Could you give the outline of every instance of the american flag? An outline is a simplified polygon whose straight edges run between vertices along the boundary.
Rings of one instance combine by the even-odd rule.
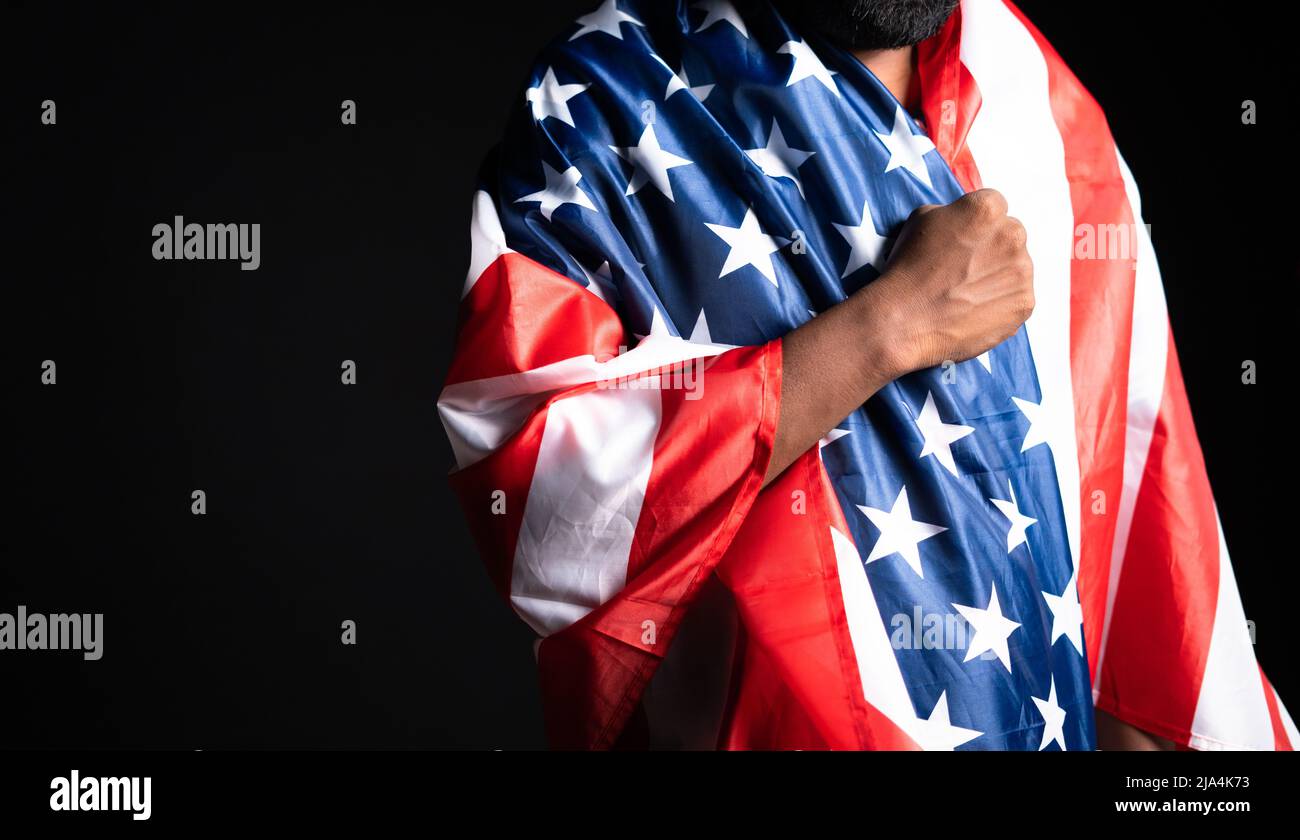
[[[458,463],[451,477],[495,587],[541,638],[539,665],[548,737],[556,747],[608,748],[622,731],[704,581],[714,575],[732,592],[744,631],[720,747],[867,749],[1094,749],[1093,706],[1190,748],[1290,749],[1300,736],[1256,661],[1178,368],[1159,274],[1133,180],[1096,104],[1024,15],[1003,0],[968,0],[918,52],[923,115],[915,120],[855,57],[794,27],[767,3],[605,1],[542,51],[505,139],[485,163],[473,205],[471,266],[463,292],[457,350],[438,405]],[[910,374],[884,388],[766,488],[761,488],[779,414],[782,336],[880,276],[892,237],[917,205],[949,202],[983,185],[1000,190],[1028,232],[1038,308],[1017,335],[976,359]],[[1123,254],[1079,250],[1089,230],[1133,243]]]

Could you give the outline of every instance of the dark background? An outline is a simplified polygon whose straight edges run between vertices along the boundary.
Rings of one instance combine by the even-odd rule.
[[[594,0],[540,4],[421,4],[406,11],[198,7],[167,11],[6,5],[0,25],[11,63],[4,101],[4,266],[0,286],[5,414],[10,418],[0,579],[0,611],[105,613],[104,660],[84,663],[78,653],[3,653],[0,666],[0,747],[535,747],[543,745],[528,630],[492,592],[444,479],[452,460],[435,409],[468,257],[468,211],[477,165],[517,106],[533,53]],[[1130,2],[1056,2],[1021,3],[1102,104],[1139,183],[1159,253],[1183,370],[1260,658],[1284,697],[1300,697],[1289,632],[1297,560],[1289,548],[1292,495],[1275,486],[1292,473],[1290,358],[1296,231],[1284,201],[1295,195],[1291,84],[1278,75],[1292,60],[1270,44],[1284,30],[1270,4],[1233,4],[1231,20],[1184,3],[1135,15]],[[151,227],[179,213],[189,221],[262,223],[261,269],[245,273],[233,262],[154,262]],[[1240,384],[1242,359],[1260,363],[1260,385]],[[40,126],[40,101],[57,100],[58,125]],[[359,125],[340,125],[339,102],[357,101]],[[1260,125],[1241,125],[1240,102],[1257,100]],[[58,362],[58,386],[39,384],[41,360]],[[359,385],[340,385],[342,360],[357,361]],[[358,622],[358,645],[339,644],[342,620]],[[190,492],[207,491],[208,515],[190,515]]]

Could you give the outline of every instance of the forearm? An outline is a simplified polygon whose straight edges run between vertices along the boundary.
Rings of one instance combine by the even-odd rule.
[[[1025,321],[1033,307],[1032,267],[1022,224],[1006,215],[1006,201],[993,190],[978,190],[944,207],[924,206],[915,211],[896,238],[884,274],[846,300],[788,334],[783,340],[783,370],[780,415],[765,486],[826,434],[889,382],[910,371],[973,357],[1006,339]]]
[[[904,372],[897,342],[897,331],[892,308],[886,304],[878,285],[873,284],[786,335],[782,341],[782,369],[781,405],[773,452],[764,481],[764,487],[881,388]]]

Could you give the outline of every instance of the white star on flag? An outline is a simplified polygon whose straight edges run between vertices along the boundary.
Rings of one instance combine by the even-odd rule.
[[[1020,449],[1022,453],[1039,444],[1047,443],[1046,430],[1041,404],[1034,403],[1012,396],[1012,400],[1029,422],[1030,426]]]
[[[935,150],[933,142],[924,135],[913,134],[909,125],[909,120],[903,108],[899,105],[896,109],[894,125],[891,133],[874,132],[890,152],[890,159],[884,171],[887,173],[898,168],[904,168],[928,187],[932,187],[932,182],[924,157],[928,153]]]
[[[841,438],[851,434],[851,430],[847,429],[835,428],[828,432],[825,436],[820,439],[818,443],[819,450],[833,443]]]
[[[560,85],[552,68],[548,67],[539,86],[530,88],[526,91],[526,100],[531,106],[533,117],[539,123],[547,117],[554,117],[568,124],[572,127],[576,127],[568,105],[569,100],[588,89],[589,84],[574,84]]]
[[[991,351],[985,351],[976,357],[977,361],[985,368],[987,372],[991,374]]]
[[[599,8],[589,14],[579,17],[576,22],[582,27],[570,37],[570,41],[594,32],[604,32],[622,41],[621,24],[625,22],[639,26],[644,26],[641,22],[618,9],[616,0],[605,0]]]
[[[916,420],[917,427],[924,439],[923,448],[918,457],[932,455],[954,476],[958,475],[951,449],[952,443],[974,433],[976,428],[964,425],[944,423],[940,417],[932,392],[927,392],[927,398],[922,410]]]
[[[714,341],[711,335],[711,331],[707,321],[705,310],[702,308],[688,340],[693,343],[706,344],[723,347],[731,348],[736,346]]]
[[[865,265],[870,264],[878,271],[882,271],[887,250],[888,238],[879,234],[873,221],[868,201],[864,200],[859,225],[844,225],[837,223],[831,223],[852,248],[845,268],[841,275],[842,280]]]
[[[625,160],[633,164],[634,172],[624,194],[631,196],[649,181],[671,201],[674,200],[668,173],[670,169],[691,164],[692,161],[665,151],[661,148],[652,126],[647,124],[636,146],[624,147],[610,146],[609,148]]]
[[[1062,751],[1066,750],[1064,731],[1064,724],[1067,712],[1059,706],[1053,677],[1050,684],[1049,696],[1046,700],[1031,696],[1031,699],[1044,719],[1045,725],[1039,751],[1044,750],[1051,742],[1055,741]]]
[[[652,310],[650,331],[646,334],[632,333],[639,343],[649,340],[664,341],[662,340],[683,341],[678,336],[674,335],[667,321],[659,307],[655,306]]]
[[[827,69],[805,41],[797,41],[790,40],[777,49],[779,53],[789,54],[795,59],[786,87],[791,86],[807,78],[814,78],[839,98],[840,93],[832,77],[834,73]]]
[[[955,604],[953,606],[975,630],[975,634],[969,645],[964,662],[968,662],[986,652],[993,651],[1010,674],[1011,670],[1008,640],[1011,633],[1022,625],[1003,616],[994,584],[991,588],[991,594],[988,607],[984,609]]]
[[[669,71],[670,75],[664,97],[665,101],[675,93],[687,89],[698,101],[703,102],[716,85],[711,84],[692,86],[686,72],[684,64],[679,72],[672,69],[663,58],[656,54],[653,58]]]
[[[1053,644],[1062,636],[1066,636],[1079,654],[1083,656],[1082,627],[1082,612],[1077,590],[1077,568],[1067,584],[1063,593],[1059,596],[1044,591],[1042,594],[1049,609],[1053,616],[1051,638]]]
[[[571,166],[562,173],[558,172],[548,164],[543,162],[546,182],[546,186],[541,190],[516,199],[514,203],[529,202],[540,202],[539,210],[544,218],[550,221],[554,211],[565,204],[574,204],[598,212],[591,200],[576,184],[583,178],[576,166]]]
[[[770,255],[782,247],[775,239],[762,231],[753,208],[749,207],[739,227],[734,228],[718,224],[706,223],[707,227],[731,247],[718,277],[722,277],[744,266],[753,266],[774,286],[778,286],[775,269]]]
[[[743,20],[731,3],[726,0],[704,0],[693,5],[694,8],[704,10],[706,14],[705,18],[694,32],[700,32],[719,22],[724,21],[731,24],[743,37],[748,38],[749,36]]]
[[[609,263],[606,259],[593,273],[579,262],[579,266],[587,278],[587,289],[603,301],[612,306],[615,302],[613,296],[614,288],[612,275]]]
[[[796,170],[815,152],[793,149],[787,144],[777,121],[774,118],[766,147],[744,151],[746,155],[763,170],[769,178],[787,178],[793,181],[802,198],[803,189]]]
[[[905,485],[901,490],[889,512],[861,505],[857,506],[879,531],[880,535],[867,558],[867,563],[890,556],[895,553],[899,554],[916,573],[919,577],[924,578],[919,553],[919,542],[946,531],[946,527],[916,521],[912,518]]]
[[[940,696],[928,719],[916,719],[908,731],[923,749],[929,751],[952,751],[957,747],[983,735],[980,731],[951,725],[946,690]]]
[[[1019,511],[1012,486],[1008,479],[1008,487],[1010,495],[1010,501],[992,498],[988,499],[1010,522],[1010,526],[1007,536],[1007,549],[1009,553],[1018,546],[1027,542],[1026,532],[1028,527],[1037,523],[1037,519],[1026,516]]]

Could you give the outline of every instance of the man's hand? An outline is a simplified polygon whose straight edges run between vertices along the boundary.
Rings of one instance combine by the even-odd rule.
[[[896,337],[902,351],[902,365],[908,371],[973,358],[1013,335],[1034,309],[1033,266],[1026,247],[1026,230],[1019,221],[1007,215],[1007,201],[996,190],[984,189],[970,193],[946,206],[926,205],[916,210],[901,230],[875,294],[894,312]]]
[[[986,189],[971,193],[946,206],[919,207],[901,231],[883,275],[845,301],[784,336],[781,411],[765,486],[885,384],[913,370],[972,358],[1011,336],[1033,310],[1032,267],[1025,245],[1025,229],[1006,214],[1007,204],[998,192]]]

